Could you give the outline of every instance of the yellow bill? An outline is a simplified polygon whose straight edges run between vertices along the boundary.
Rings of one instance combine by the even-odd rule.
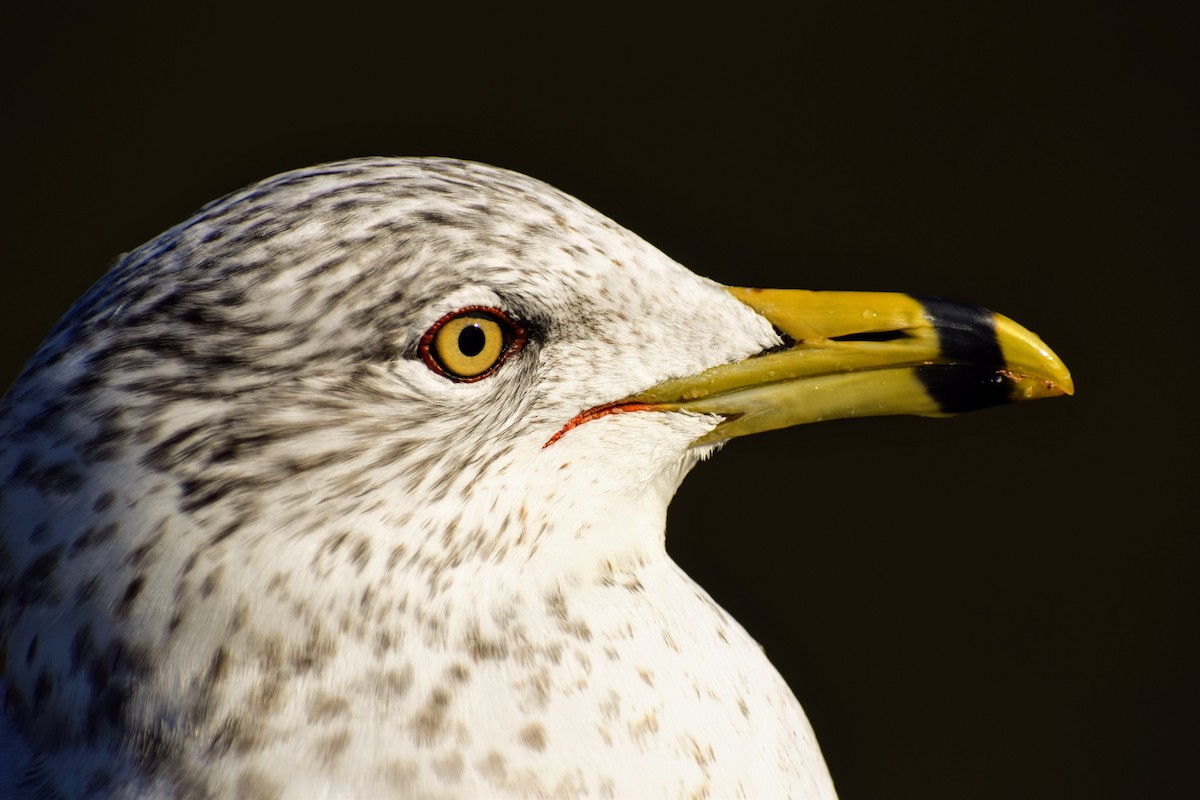
[[[985,309],[936,298],[894,293],[728,288],[731,294],[774,324],[784,340],[783,346],[740,362],[719,366],[693,376],[666,381],[624,402],[721,415],[726,419],[703,441],[716,441],[763,431],[844,417],[904,414],[943,416],[1016,401],[1074,394],[1074,385],[1065,364],[1034,334],[1008,318]]]

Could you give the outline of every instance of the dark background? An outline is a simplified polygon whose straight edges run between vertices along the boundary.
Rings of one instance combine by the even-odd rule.
[[[671,511],[671,552],[764,646],[808,710],[843,798],[1159,798],[1200,796],[1200,656],[1198,652],[1193,283],[1197,260],[1197,21],[1131,3],[805,3],[776,18],[742,4],[731,13],[565,5],[534,11],[415,11],[398,2],[383,6],[205,3],[139,8],[112,3],[3,12],[4,161],[0,298],[0,385],[7,385],[51,324],[111,261],[222,193],[289,167],[366,154],[444,154],[491,162],[542,178],[602,210],[696,271],[730,284],[919,291],[998,308],[1041,334],[1074,370],[1079,395],[939,421],[905,418],[829,423],[738,441],[687,479]]]

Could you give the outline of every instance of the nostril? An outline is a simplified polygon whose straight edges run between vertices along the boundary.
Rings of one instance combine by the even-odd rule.
[[[831,337],[831,341],[854,342],[883,342],[892,341],[904,338],[910,338],[910,334],[903,330],[887,330],[883,331],[870,331],[854,333]]]

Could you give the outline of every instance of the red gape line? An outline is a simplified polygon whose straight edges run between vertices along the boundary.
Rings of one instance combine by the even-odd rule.
[[[653,404],[632,402],[618,402],[596,407],[578,414],[568,422],[543,445],[543,449],[553,444],[572,429],[580,425],[607,415],[622,412],[655,410],[659,407]]]

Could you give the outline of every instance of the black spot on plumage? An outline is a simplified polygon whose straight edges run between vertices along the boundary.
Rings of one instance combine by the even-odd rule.
[[[19,603],[36,604],[57,602],[58,593],[53,584],[53,576],[63,555],[64,547],[58,546],[47,551],[34,560],[17,580],[16,597]]]
[[[224,567],[218,566],[208,573],[202,581],[199,589],[201,597],[206,599],[211,596],[218,587]]]
[[[75,591],[75,603],[76,607],[82,607],[91,601],[97,593],[100,586],[100,580],[99,576],[94,576],[82,582]]]
[[[72,638],[69,652],[70,662],[70,676],[76,675],[88,663],[97,657],[98,652],[92,636],[91,624],[84,624],[76,632]]]
[[[103,371],[89,369],[70,382],[64,391],[70,398],[86,398],[97,394],[108,385],[109,381],[107,374]]]
[[[26,540],[31,544],[36,545],[41,543],[46,537],[49,529],[47,524],[43,522],[34,525],[29,534]]]
[[[119,525],[116,521],[103,524],[98,524],[87,527],[73,542],[71,547],[72,553],[91,547],[101,545],[109,541],[119,531]]]
[[[131,612],[133,605],[144,588],[145,584],[145,580],[143,576],[139,574],[132,579],[127,585],[118,603],[115,614],[119,618],[125,618]]]
[[[211,478],[195,477],[183,481],[180,487],[180,492],[182,500],[181,509],[187,513],[193,513],[215,503],[240,488],[250,488],[250,482],[239,479],[227,478]],[[219,541],[229,534],[224,533],[214,537],[214,541]]]
[[[119,726],[122,720],[124,710],[129,700],[129,689],[123,680],[112,680],[110,675],[99,689],[93,688],[92,701],[88,714],[87,724],[90,737],[95,741],[106,729],[111,730]]]
[[[61,422],[62,415],[71,407],[66,400],[58,400],[46,403],[41,411],[29,418],[22,427],[24,432],[30,434],[48,432]]]
[[[286,439],[291,432],[282,430],[272,431],[260,430],[251,434],[230,434],[223,437],[208,453],[207,462],[210,465],[233,462],[261,451],[276,442]]]
[[[223,682],[228,675],[231,662],[229,655],[225,647],[218,647],[210,661],[208,670],[205,676],[205,682],[210,692],[217,686]]]
[[[83,451],[83,459],[86,464],[91,465],[101,462],[114,460],[121,455],[131,436],[130,430],[115,424],[107,424],[102,426],[98,433],[84,444]]]
[[[27,485],[45,494],[69,495],[79,490],[84,479],[74,463],[66,461],[44,463],[34,453],[27,453],[18,463],[14,470],[7,478],[7,482],[17,485]]]
[[[148,453],[142,459],[142,464],[160,471],[165,471],[171,469],[186,456],[198,449],[197,440],[203,438],[209,427],[206,423],[196,423],[180,429],[150,449]]]
[[[161,531],[148,541],[134,549],[124,560],[125,564],[134,568],[139,568],[143,566],[148,562],[153,562],[152,556],[164,532]]]
[[[247,520],[247,516],[239,516],[234,519],[216,531],[209,539],[206,543],[206,548],[211,548],[228,539],[246,524]]]
[[[98,495],[92,506],[92,511],[98,513],[105,512],[116,500],[116,492],[109,490]]]
[[[38,673],[34,686],[33,703],[33,709],[35,713],[43,710],[47,700],[49,699],[54,689],[54,681],[49,669],[44,666]]]
[[[179,306],[175,313],[175,321],[198,327],[206,327],[219,325],[223,321],[219,315],[214,313],[213,310],[203,305],[192,303],[186,303]]]

